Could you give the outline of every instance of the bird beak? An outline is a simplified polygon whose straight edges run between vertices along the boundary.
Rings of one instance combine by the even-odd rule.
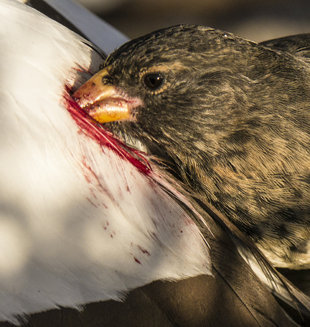
[[[74,98],[81,108],[87,112],[93,118],[100,123],[103,123],[122,120],[134,120],[133,109],[142,104],[142,101],[138,98],[130,97],[121,89],[113,85],[108,85],[104,83],[109,78],[109,66],[97,73],[77,90],[73,95]]]

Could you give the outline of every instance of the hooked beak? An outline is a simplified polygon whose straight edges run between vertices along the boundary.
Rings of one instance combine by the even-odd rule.
[[[98,72],[77,90],[73,95],[74,98],[80,107],[99,123],[103,123],[122,120],[134,120],[134,114],[133,109],[143,104],[142,103],[141,99],[134,97],[129,97],[126,93],[116,86],[104,84],[104,82],[109,76],[109,67],[106,68]]]

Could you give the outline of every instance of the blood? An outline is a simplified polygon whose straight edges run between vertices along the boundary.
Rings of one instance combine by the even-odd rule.
[[[151,173],[151,169],[150,165],[143,155],[139,151],[128,146],[119,140],[114,137],[111,133],[107,131],[98,123],[83,110],[79,106],[70,95],[70,89],[67,85],[65,88],[66,90],[64,94],[65,106],[72,117],[80,128],[83,133],[91,138],[97,142],[100,146],[105,147],[110,149],[120,156],[121,158],[126,160],[136,167],[139,171],[145,175],[149,175]]]
[[[87,198],[86,198],[88,202],[92,205],[97,208],[99,206],[93,202],[88,196]]]
[[[103,225],[104,230],[108,230],[107,229],[109,225],[109,223],[107,220]],[[115,234],[115,232],[112,233]]]
[[[87,68],[80,65],[79,64],[76,68],[75,66],[75,69],[77,72],[86,73],[92,74],[90,70]]]
[[[98,177],[91,167],[91,166],[87,164],[85,156],[82,161],[83,166],[86,168],[91,175],[96,181],[98,185],[102,186],[100,182]],[[90,183],[92,182],[90,176],[85,174],[84,175],[84,176],[87,182]]]
[[[138,245],[139,246],[137,246],[142,253],[147,255],[150,256],[149,250],[148,252],[146,249],[145,249]]]
[[[137,262],[138,264],[142,264],[141,263],[135,256],[134,258],[135,262]]]

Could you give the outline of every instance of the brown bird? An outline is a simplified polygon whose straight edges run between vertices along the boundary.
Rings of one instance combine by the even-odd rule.
[[[185,184],[187,189],[194,197],[206,200],[224,214],[241,230],[250,236],[273,264],[279,267],[300,268],[309,268],[310,260],[309,248],[310,228],[310,68],[308,54],[310,57],[310,34],[281,39],[259,44],[240,38],[228,33],[201,26],[181,25],[157,31],[127,43],[109,56],[101,70],[73,94],[80,105],[98,122],[105,123],[105,127],[126,141],[139,140],[149,152],[160,159]]]
[[[93,72],[100,57],[90,49],[88,43],[36,11],[16,1],[0,0],[1,33],[1,76],[5,82],[0,93],[1,150],[0,171],[1,178],[0,211],[0,327],[12,327],[18,325],[25,327],[69,327],[176,326],[264,326],[296,326],[273,295],[277,296],[298,310],[298,318],[307,327],[307,318],[301,315],[309,313],[309,299],[288,282],[270,266],[251,243],[235,228],[228,232],[216,222],[226,219],[209,205],[203,211],[183,190],[179,182],[148,161],[147,157],[116,140],[76,106],[68,94],[69,89],[86,78],[84,73],[80,74],[80,66]],[[61,3],[69,6],[70,1]]]

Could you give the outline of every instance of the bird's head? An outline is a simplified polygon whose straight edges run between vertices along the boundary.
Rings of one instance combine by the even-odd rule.
[[[210,152],[217,150],[219,143],[217,136],[229,131],[229,126],[240,119],[240,105],[247,100],[247,85],[249,80],[244,69],[249,66],[247,60],[252,56],[243,52],[255,50],[254,44],[224,32],[201,26],[187,25],[180,25],[157,31],[127,43],[110,55],[105,62],[101,70],[75,92],[74,96],[81,107],[100,123],[105,123],[105,127],[122,135],[128,135],[143,141],[174,147],[175,152],[181,143],[182,151],[186,150],[191,151],[193,146],[204,147],[206,143]]]

